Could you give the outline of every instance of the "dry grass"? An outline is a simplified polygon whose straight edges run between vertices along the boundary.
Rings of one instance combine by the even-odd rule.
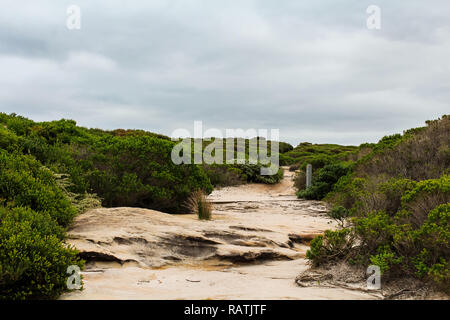
[[[394,148],[374,156],[369,162],[361,164],[356,168],[357,176],[363,177],[369,175],[374,176],[384,174],[390,177],[402,177],[418,181],[429,179],[437,179],[443,174],[448,173],[450,165],[450,117],[444,115],[442,119],[427,122],[427,128],[409,138],[398,145]]]
[[[304,171],[300,171],[296,173],[294,177],[294,186],[298,191],[306,189],[306,174]]]
[[[205,193],[201,189],[193,192],[185,202],[185,206],[189,211],[189,212],[197,214],[200,220],[210,220],[212,213],[212,203],[207,200]]]

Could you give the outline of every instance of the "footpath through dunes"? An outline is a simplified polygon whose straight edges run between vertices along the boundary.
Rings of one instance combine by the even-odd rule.
[[[377,297],[368,293],[344,288],[302,287],[295,283],[296,276],[308,268],[305,255],[310,239],[335,225],[326,217],[326,208],[321,202],[296,200],[291,173],[285,168],[285,179],[275,185],[250,184],[216,190],[208,198],[214,203],[213,220],[200,222],[194,214],[171,215],[156,211],[136,208],[105,208],[92,210],[77,217],[69,233],[69,243],[76,247],[87,262],[83,275],[84,281],[84,290],[64,294],[61,299],[372,299]]]

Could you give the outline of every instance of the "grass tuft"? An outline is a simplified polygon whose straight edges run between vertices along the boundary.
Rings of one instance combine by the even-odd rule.
[[[200,220],[210,220],[212,213],[212,203],[207,200],[205,193],[201,190],[197,190],[192,193],[188,198],[185,203],[185,207],[192,213],[197,214]]]

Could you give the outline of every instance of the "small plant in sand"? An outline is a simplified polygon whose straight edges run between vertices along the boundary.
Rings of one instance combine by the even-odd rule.
[[[207,200],[205,193],[201,190],[197,190],[192,193],[186,201],[185,206],[191,213],[196,213],[199,219],[204,220],[210,220],[212,211],[212,203]]]

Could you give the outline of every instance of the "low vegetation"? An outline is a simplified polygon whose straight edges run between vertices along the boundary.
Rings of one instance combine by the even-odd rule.
[[[366,267],[373,264],[379,266],[385,279],[409,276],[428,281],[448,293],[450,288],[450,271],[449,267],[450,249],[450,117],[444,116],[440,119],[427,122],[426,127],[412,129],[400,134],[384,137],[379,143],[361,145],[358,152],[353,154],[354,160],[344,159],[319,169],[314,178],[312,187],[299,192],[299,196],[325,200],[333,207],[330,216],[340,222],[341,228],[335,231],[329,231],[313,240],[307,256],[315,266],[336,261],[341,261]]]
[[[190,195],[186,201],[185,206],[189,211],[190,213],[197,214],[200,220],[210,220],[212,213],[212,202],[208,201],[204,192],[200,190],[196,190]]]
[[[45,299],[54,298],[66,290],[66,270],[69,265],[83,266],[83,262],[77,256],[77,251],[63,243],[65,236],[65,229],[77,213],[77,210],[59,188],[51,171],[43,166],[31,156],[14,153],[10,154],[4,150],[0,150],[0,298],[5,299]]]
[[[332,144],[314,144],[307,142],[303,142],[291,150],[284,152],[280,155],[280,163],[283,165],[289,165],[292,170],[304,170],[309,162],[315,169],[319,169],[326,165],[337,161],[341,161],[347,159],[352,159],[356,157],[356,153],[359,148],[355,146],[344,146]]]

